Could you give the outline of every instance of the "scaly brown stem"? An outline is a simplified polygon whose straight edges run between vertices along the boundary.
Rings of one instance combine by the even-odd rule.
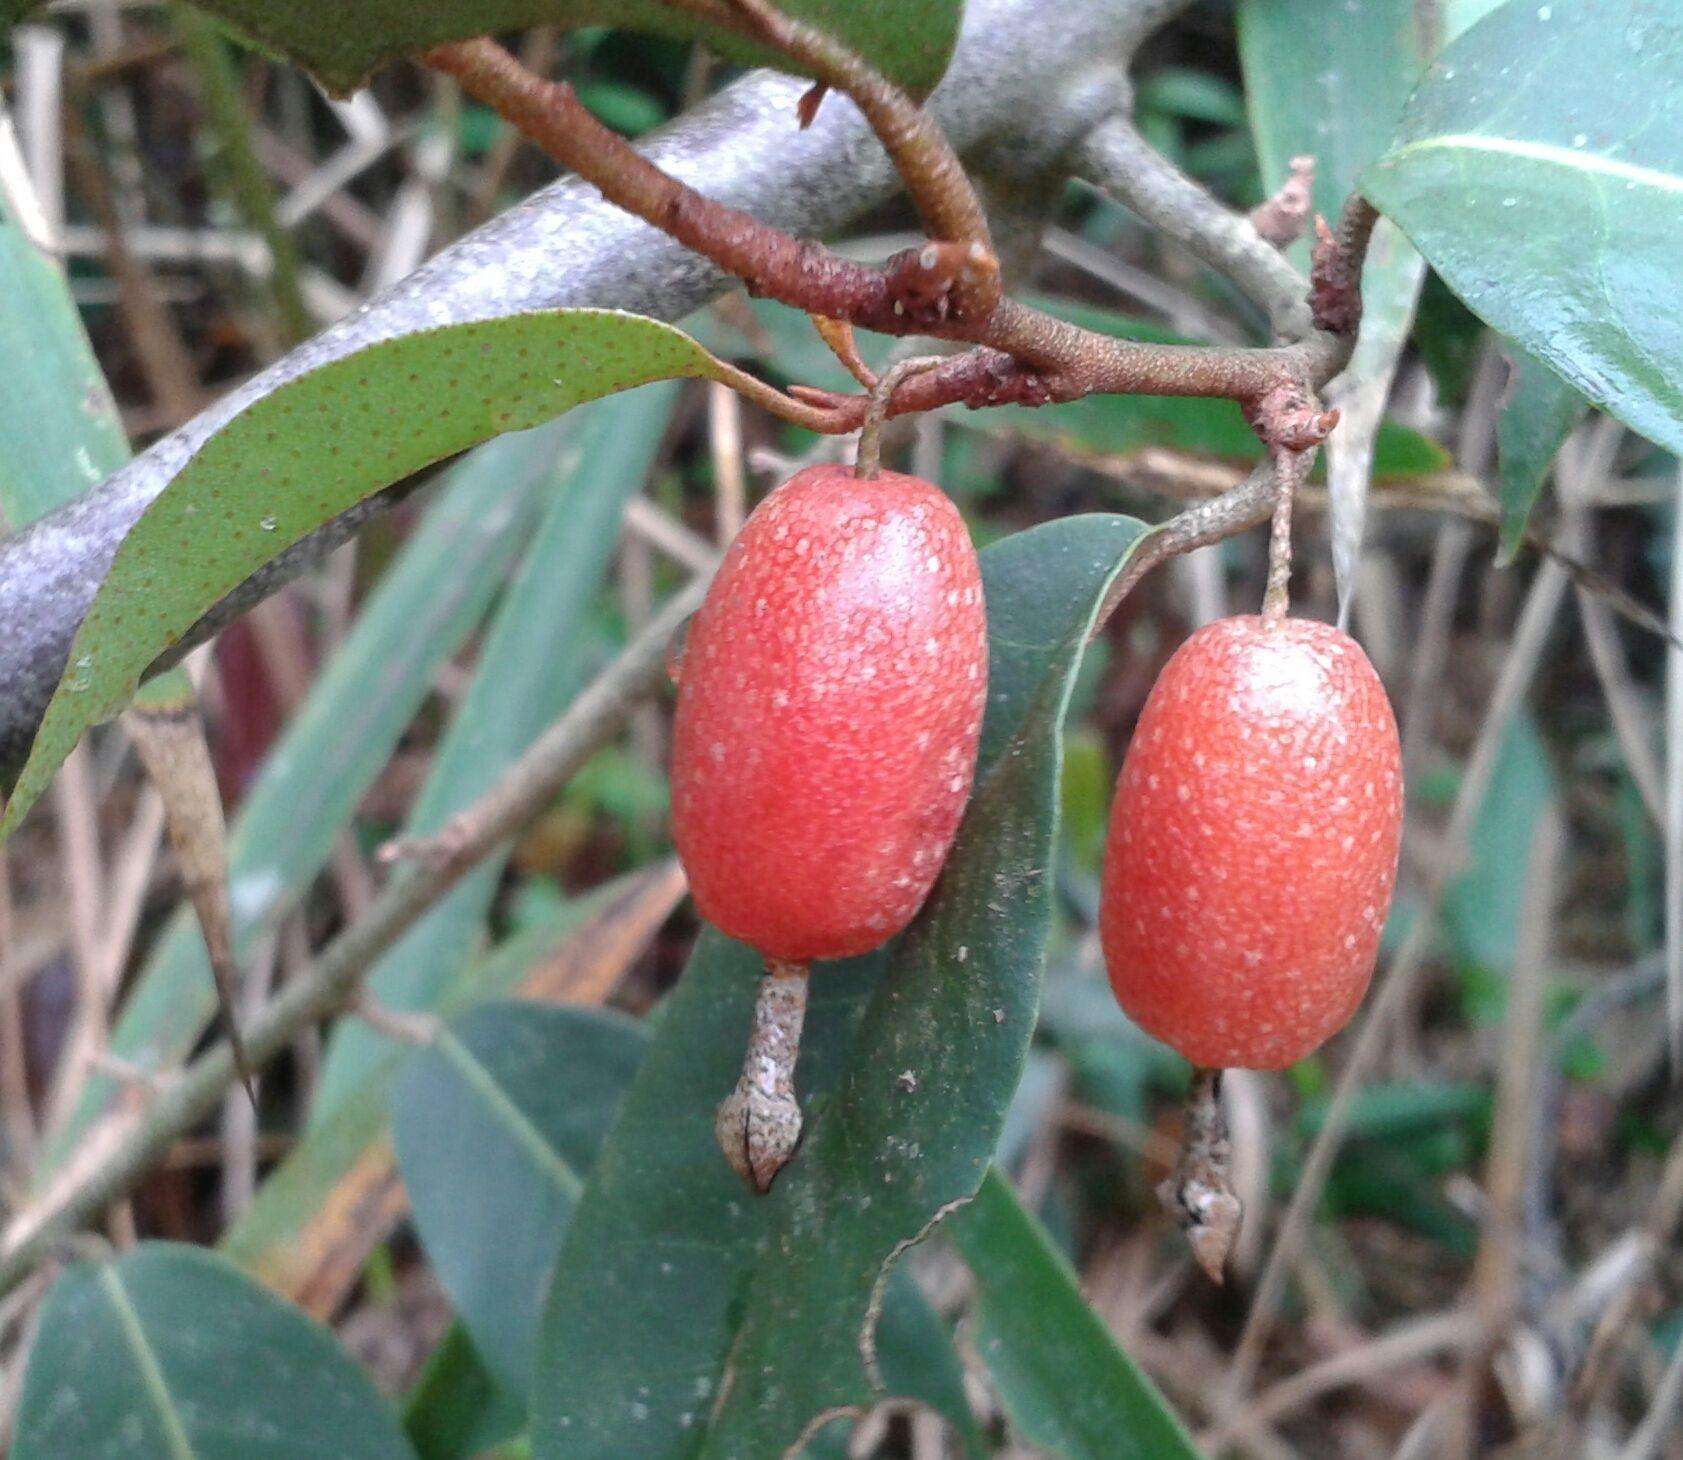
[[[992,253],[992,242],[985,210],[961,162],[940,129],[910,97],[858,56],[823,32],[779,12],[764,0],[726,0],[726,4],[746,17],[762,40],[812,72],[820,81],[848,95],[863,113],[900,175],[929,235],[937,241],[981,245]],[[993,277],[994,299],[998,297],[997,265]]]
[[[732,1168],[760,1194],[765,1194],[798,1145],[802,1127],[801,1111],[794,1092],[794,1075],[807,1001],[809,974],[808,965],[769,961],[756,997],[742,1071],[735,1087],[717,1109],[714,1135]]]
[[[1273,452],[1274,475],[1276,496],[1272,513],[1267,577],[1262,609],[1264,617],[1273,620],[1283,619],[1289,607],[1289,586],[1292,567],[1292,510],[1297,490],[1308,473],[1309,453],[1282,451]]]
[[[716,22],[736,17],[747,31],[791,56],[859,103],[906,180],[937,239],[893,257],[880,271],[849,261],[816,243],[794,239],[735,208],[709,200],[667,175],[593,118],[568,86],[532,75],[496,44],[484,39],[436,48],[425,57],[603,191],[605,196],[742,279],[749,289],[825,318],[894,335],[925,334],[982,347],[908,381],[887,403],[886,416],[943,405],[1044,404],[1104,392],[1234,398],[1269,450],[1303,451],[1319,444],[1337,417],[1321,409],[1314,392],[1346,363],[1359,317],[1360,264],[1376,215],[1363,200],[1355,199],[1335,233],[1322,226],[1314,273],[1315,335],[1274,349],[1198,348],[1126,341],[1092,332],[999,296],[997,268],[980,205],[956,157],[930,118],[864,62],[824,34],[781,15],[764,0],[677,0]],[[831,434],[862,425],[869,400],[798,388],[785,395],[746,376],[729,382],[785,418]]]

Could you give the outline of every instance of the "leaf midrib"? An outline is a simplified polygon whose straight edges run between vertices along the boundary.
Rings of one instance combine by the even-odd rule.
[[[171,1395],[160,1364],[115,1266],[103,1265],[99,1272],[99,1283],[116,1314],[125,1341],[135,1361],[144,1389],[158,1416],[172,1460],[198,1460]]]
[[[1614,177],[1662,191],[1683,193],[1683,177],[1597,153],[1546,143],[1465,133],[1437,134],[1393,148],[1377,165],[1387,168],[1411,156],[1433,151],[1473,151],[1540,162],[1576,171]]]
[[[576,1203],[583,1191],[583,1180],[560,1155],[467,1046],[447,1026],[439,1031],[434,1046],[487,1108],[496,1122],[503,1126],[539,1169],[569,1202]]]

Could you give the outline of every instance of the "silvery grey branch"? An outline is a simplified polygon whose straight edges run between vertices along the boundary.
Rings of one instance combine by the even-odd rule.
[[[589,185],[564,179],[462,239],[404,280],[280,360],[74,502],[0,545],[0,770],[16,770],[62,669],[71,640],[125,533],[209,436],[245,407],[299,375],[361,348],[417,330],[543,308],[586,306],[619,308],[672,320],[688,314],[726,287],[723,275],[663,235],[608,205]],[[1187,0],[1086,0],[1048,10],[1043,0],[969,0],[965,25],[951,68],[929,104],[961,152],[971,155],[1059,157],[1127,100],[1122,67],[1144,36],[1185,4]],[[799,235],[826,237],[890,195],[896,184],[887,160],[854,107],[833,97],[805,133],[795,125],[795,105],[805,83],[763,71],[749,75],[659,133],[645,148],[662,166],[698,189]],[[376,496],[288,551],[204,616],[188,643],[204,640],[343,541],[384,504]]]

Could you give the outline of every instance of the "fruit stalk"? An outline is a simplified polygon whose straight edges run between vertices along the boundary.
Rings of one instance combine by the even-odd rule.
[[[879,474],[881,462],[881,433],[886,420],[889,400],[900,383],[911,376],[927,371],[942,364],[944,356],[923,356],[904,360],[894,365],[872,384],[865,418],[860,429],[855,462],[855,476],[868,481]]]
[[[718,1107],[715,1120],[715,1138],[733,1169],[759,1193],[765,1194],[798,1145],[803,1121],[794,1090],[794,1076],[807,1002],[809,979],[808,965],[769,960],[757,992],[742,1070],[734,1089]]]
[[[1292,511],[1297,487],[1307,472],[1307,453],[1278,451],[1274,453],[1276,495],[1271,518],[1268,569],[1262,612],[1265,619],[1276,620],[1283,618],[1289,607],[1289,588],[1292,565]]]

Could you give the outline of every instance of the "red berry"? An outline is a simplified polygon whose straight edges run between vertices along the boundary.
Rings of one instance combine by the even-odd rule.
[[[986,627],[978,563],[960,514],[938,489],[917,478],[886,472],[864,481],[845,466],[805,468],[762,501],[730,548],[688,635],[681,668],[673,747],[673,833],[698,909],[708,921],[776,962],[797,963],[855,955],[876,947],[903,929],[922,905],[949,850],[970,792],[986,690]]]
[[[1369,984],[1394,883],[1402,816],[1400,752],[1394,716],[1380,680],[1358,643],[1333,626],[1315,621],[1246,616],[1216,621],[1193,634],[1170,659],[1148,697],[1120,773],[1107,839],[1100,920],[1104,952],[1115,995],[1132,1020],[1200,1067],[1276,1069],[1300,1060],[1347,1023]]]

